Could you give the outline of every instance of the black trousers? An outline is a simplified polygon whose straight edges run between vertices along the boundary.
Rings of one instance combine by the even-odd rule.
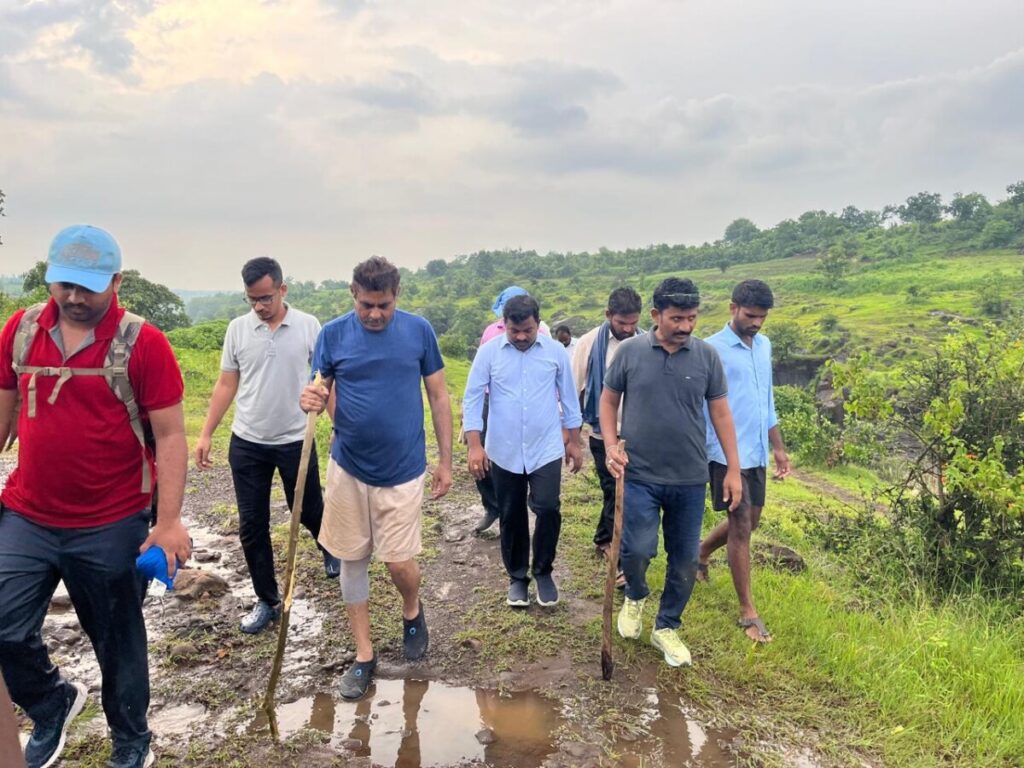
[[[229,463],[231,468],[239,515],[240,539],[256,596],[271,605],[281,602],[274,570],[273,552],[270,534],[270,497],[274,471],[279,471],[289,508],[293,507],[294,495],[301,455],[302,441],[274,446],[259,444],[245,440],[233,434],[229,446]],[[300,520],[316,540],[319,534],[323,512],[323,501],[315,443],[311,452]]]
[[[145,582],[134,567],[139,548],[149,533],[149,510],[141,512],[114,523],[91,528],[59,529],[36,524],[11,509],[0,506],[0,666],[12,699],[36,722],[54,717],[63,704],[64,682],[44,645],[40,631],[58,581],[63,579],[81,625],[93,646],[102,676],[102,703],[115,747],[128,746],[145,749],[151,740],[146,717],[150,697],[146,629],[142,610]]]
[[[531,571],[534,576],[551,574],[561,528],[560,501],[561,459],[556,459],[530,473],[511,473],[491,461],[491,471],[500,513],[500,540],[503,561],[511,581],[528,581]],[[537,516],[532,544],[533,556],[532,572],[530,566],[530,539],[527,507]]]
[[[593,540],[596,545],[610,543],[613,537],[615,490],[615,480],[609,472],[606,466],[606,454],[604,441],[590,435],[589,444],[603,496],[602,508]]]
[[[495,516],[500,516],[497,497],[493,482],[491,473],[485,474],[482,479],[474,481],[481,499],[482,504],[487,512]],[[482,420],[483,418],[483,428],[480,435],[481,444],[485,445],[489,407],[489,397],[486,393],[484,397]]]

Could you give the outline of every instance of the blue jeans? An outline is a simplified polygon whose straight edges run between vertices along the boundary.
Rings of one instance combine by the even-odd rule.
[[[688,485],[664,485],[643,483],[626,479],[620,564],[627,581],[626,596],[634,600],[646,598],[651,593],[645,578],[650,561],[657,555],[659,523],[663,526],[667,560],[665,582],[655,623],[655,629],[680,627],[680,618],[694,587],[706,490],[706,484]]]
[[[139,547],[149,533],[149,509],[111,524],[89,528],[50,528],[33,522],[6,507],[0,506],[0,667],[13,701],[24,709],[34,723],[57,714],[65,691],[63,679],[51,660],[41,637],[41,628],[58,581],[64,580],[80,623],[93,646],[102,674],[102,702],[115,747],[130,746],[145,750],[151,740],[146,717],[149,702],[148,647],[142,604],[146,583],[134,567]]]

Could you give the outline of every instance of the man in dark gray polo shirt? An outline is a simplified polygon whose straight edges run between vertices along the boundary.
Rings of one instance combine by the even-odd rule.
[[[697,320],[700,299],[697,288],[689,279],[667,278],[654,290],[651,314],[655,326],[650,333],[623,341],[606,373],[600,405],[600,427],[605,439],[608,471],[617,478],[626,473],[621,563],[627,581],[625,601],[618,617],[618,631],[623,637],[637,639],[642,632],[642,610],[650,590],[645,579],[648,565],[657,552],[659,524],[663,527],[667,562],[665,584],[650,640],[671,667],[691,664],[690,652],[677,634],[680,618],[694,586],[708,474],[705,440],[706,426],[703,409],[706,401],[712,423],[724,451],[728,467],[722,495],[733,509],[743,496],[734,427],[727,399],[727,388],[723,368],[715,348],[691,335]],[[622,401],[621,432],[616,421]],[[626,442],[626,453],[619,446],[620,438]]]
[[[247,261],[242,270],[246,301],[252,308],[250,312],[231,321],[225,334],[220,375],[212,393],[207,417],[193,453],[199,469],[211,468],[210,452],[212,436],[234,400],[235,410],[228,459],[232,472],[240,523],[240,539],[258,602],[240,624],[241,631],[251,634],[260,633],[280,615],[280,596],[275,575],[270,532],[270,502],[273,474],[279,472],[290,508],[293,503],[306,421],[297,399],[308,381],[313,349],[321,327],[317,319],[288,305],[281,267],[273,258],[261,257]],[[313,449],[305,482],[301,521],[316,540],[320,531],[323,512],[323,500],[315,448]],[[327,577],[338,578],[340,562],[321,547]]]

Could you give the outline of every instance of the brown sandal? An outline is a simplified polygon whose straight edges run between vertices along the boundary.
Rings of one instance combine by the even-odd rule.
[[[772,641],[772,636],[767,629],[763,621],[760,617],[754,617],[746,619],[740,618],[737,623],[739,627],[745,630],[748,628],[753,627],[757,629],[759,633],[759,638],[754,641],[760,644],[764,644]]]

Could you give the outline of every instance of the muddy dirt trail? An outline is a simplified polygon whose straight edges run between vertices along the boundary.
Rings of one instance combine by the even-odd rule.
[[[504,605],[506,583],[495,529],[477,537],[471,531],[481,511],[470,479],[459,471],[451,494],[424,507],[423,600],[430,630],[430,650],[425,661],[410,664],[402,659],[399,603],[382,567],[371,568],[373,634],[380,661],[377,680],[364,700],[349,703],[336,694],[337,679],[354,657],[337,583],[324,578],[319,555],[305,530],[299,550],[299,581],[276,711],[280,742],[272,740],[267,715],[259,709],[276,643],[276,631],[253,637],[238,632],[238,621],[254,600],[239,542],[230,475],[223,466],[204,473],[190,471],[184,515],[195,539],[195,557],[172,593],[147,599],[152,688],[151,722],[159,766],[501,766],[520,768],[578,766],[701,766],[709,768],[748,764],[752,748],[737,732],[716,728],[713,716],[695,710],[664,682],[667,674],[688,674],[663,667],[653,654],[616,650],[618,664],[613,682],[601,681],[599,624],[601,563],[595,561],[582,581],[560,553],[556,576],[563,588],[559,606],[514,611]],[[64,590],[58,590],[44,625],[44,638],[63,674],[90,686],[90,706],[73,728],[62,766],[98,767],[106,757],[105,725],[99,705],[99,671]],[[278,487],[273,507],[274,542],[281,574],[289,513]],[[8,458],[0,467],[0,485],[10,464]]]

